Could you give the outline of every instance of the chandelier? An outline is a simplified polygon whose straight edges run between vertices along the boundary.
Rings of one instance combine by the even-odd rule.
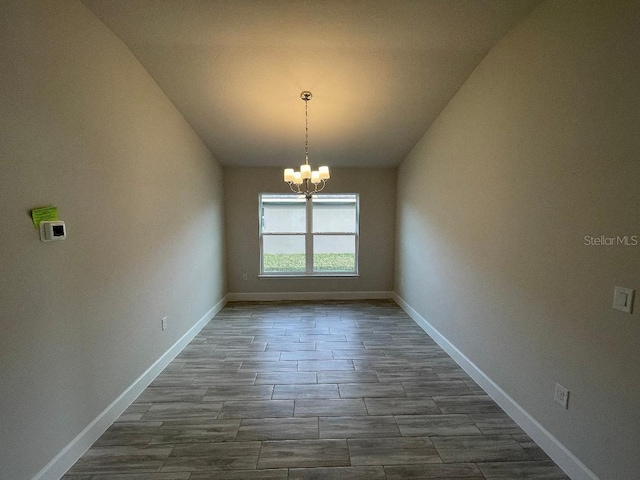
[[[324,189],[326,182],[330,177],[329,168],[326,166],[322,166],[317,170],[312,170],[309,164],[308,153],[308,103],[312,97],[312,93],[308,91],[301,92],[300,97],[305,103],[305,164],[300,166],[300,171],[296,171],[292,168],[288,168],[284,169],[284,180],[289,186],[293,193],[304,194],[307,199],[310,199],[314,193],[317,193]]]

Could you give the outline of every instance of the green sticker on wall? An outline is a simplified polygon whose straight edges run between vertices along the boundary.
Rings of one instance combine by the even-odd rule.
[[[31,215],[34,226],[37,230],[41,221],[54,221],[58,220],[58,211],[57,207],[51,206],[47,207],[43,207],[34,209],[31,210]]]

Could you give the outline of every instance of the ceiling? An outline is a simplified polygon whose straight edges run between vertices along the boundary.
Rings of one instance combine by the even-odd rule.
[[[304,105],[299,92],[310,89],[314,97],[309,103],[309,153],[311,165],[373,167],[398,166],[493,45],[530,12],[540,0],[138,0],[83,0],[84,4],[126,44],[222,164],[229,166],[293,166],[304,162]]]

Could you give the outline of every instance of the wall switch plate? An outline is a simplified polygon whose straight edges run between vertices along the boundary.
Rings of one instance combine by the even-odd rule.
[[[555,387],[555,391],[554,400],[561,405],[566,409],[568,409],[568,402],[569,392],[566,388],[561,385],[556,383]]]
[[[635,290],[628,288],[616,286],[615,285],[614,292],[613,308],[622,311],[626,313],[632,313],[632,308],[634,297]]]
[[[166,330],[167,326],[167,321],[168,317],[166,316],[162,318],[162,329],[163,331]]]
[[[242,279],[246,281],[247,279],[248,281],[248,277],[247,273],[243,273],[242,275]]]

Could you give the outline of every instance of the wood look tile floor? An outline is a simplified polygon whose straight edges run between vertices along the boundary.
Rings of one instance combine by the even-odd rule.
[[[64,480],[101,480],[350,479],[503,479],[507,478],[560,479],[568,478],[456,363],[392,301],[360,301],[228,303],[65,475]]]

